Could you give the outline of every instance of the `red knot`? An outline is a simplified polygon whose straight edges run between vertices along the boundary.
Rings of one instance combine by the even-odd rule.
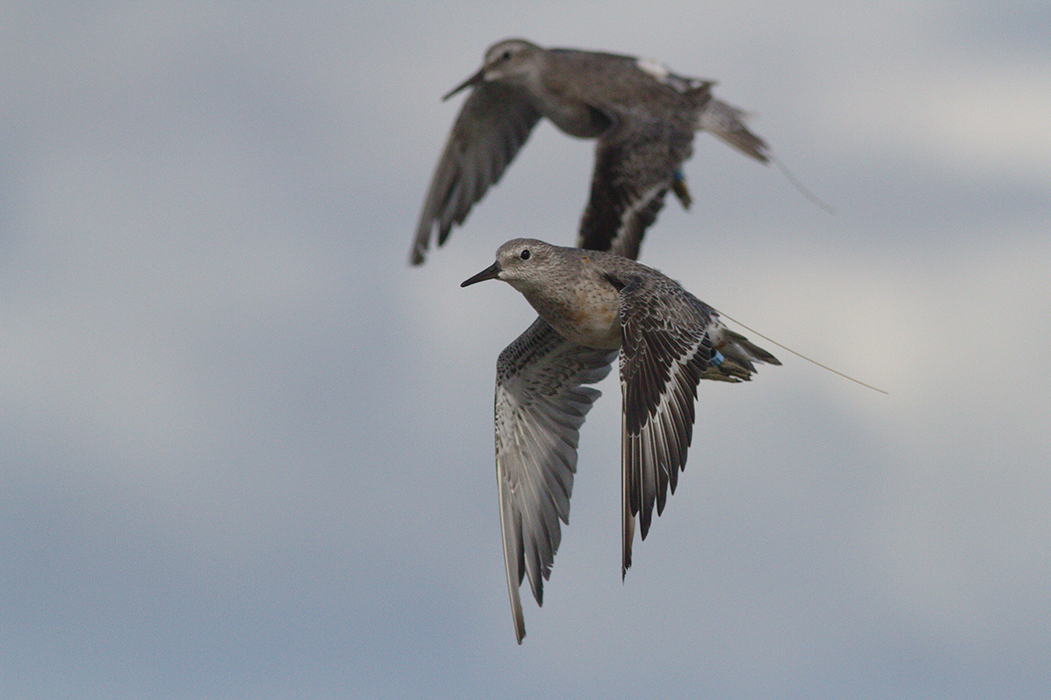
[[[619,350],[622,399],[622,576],[630,566],[636,519],[645,540],[655,509],[661,515],[669,491],[673,493],[691,441],[697,388],[701,378],[734,382],[751,379],[756,362],[781,364],[775,357],[724,325],[717,312],[658,271],[613,253],[561,247],[530,239],[515,239],[499,247],[494,264],[462,283],[462,287],[489,279],[504,280],[523,294],[541,318],[499,355],[495,407],[496,457],[507,584],[518,643],[526,636],[518,587],[527,576],[537,604],[542,604],[543,580],[548,578],[561,535],[559,520],[567,523],[580,426],[599,392],[590,386],[605,377]]]
[[[745,112],[711,96],[712,81],[682,77],[655,63],[628,56],[570,49],[545,49],[523,39],[507,39],[488,48],[481,68],[444,97],[472,88],[460,111],[437,165],[420,216],[410,260],[414,264],[422,263],[435,227],[439,246],[445,242],[453,225],[461,225],[472,208],[499,179],[542,116],[572,137],[598,139],[590,196],[579,230],[578,245],[591,250],[614,250],[635,259],[645,230],[655,219],[670,188],[686,207],[691,203],[681,166],[691,156],[694,131],[706,130],[759,162],[767,163],[771,156],[765,142],[745,127]]]

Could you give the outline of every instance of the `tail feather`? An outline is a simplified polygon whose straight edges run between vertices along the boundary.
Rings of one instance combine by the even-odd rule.
[[[756,372],[755,362],[781,366],[780,361],[769,352],[757,346],[742,335],[731,330],[722,326],[712,330],[710,335],[713,347],[721,357],[721,361],[709,367],[701,376],[705,379],[734,382],[750,380],[752,374]]]
[[[770,150],[765,141],[747,129],[744,122],[751,115],[745,111],[713,98],[697,117],[697,128],[711,133],[729,145],[762,163],[768,163],[770,159]]]
[[[781,365],[782,363],[774,356],[769,352],[757,346],[742,335],[727,328],[724,333],[728,340],[724,341],[730,346],[724,349],[723,347],[718,348],[721,352],[736,357],[740,357],[740,353],[744,353],[748,359],[762,363],[774,365]]]

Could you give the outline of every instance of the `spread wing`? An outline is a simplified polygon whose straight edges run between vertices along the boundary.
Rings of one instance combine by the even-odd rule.
[[[417,265],[423,263],[433,229],[437,227],[438,245],[444,243],[452,226],[462,224],[474,204],[482,198],[489,187],[497,182],[540,118],[540,114],[522,93],[495,82],[483,82],[473,88],[459,113],[435,170],[430,187],[421,211],[410,261]]]
[[[677,285],[665,279],[635,278],[620,290],[623,342],[620,360],[620,372],[623,401],[622,458],[622,575],[630,567],[636,515],[641,520],[641,538],[646,538],[655,503],[658,515],[663,511],[669,489],[674,492],[679,471],[684,468],[693,430],[697,385],[708,370],[721,362],[721,356],[713,348],[709,333],[713,314],[708,307]]]
[[[677,179],[681,164],[690,156],[692,149],[693,127],[689,120],[624,118],[598,141],[589,200],[582,219],[578,240],[578,247],[595,250],[606,250],[637,260],[642,239],[646,230],[656,219],[668,190]]]
[[[543,580],[548,578],[561,535],[560,520],[568,524],[569,504],[577,459],[578,432],[600,391],[583,385],[596,383],[608,374],[617,351],[588,349],[565,340],[539,317],[526,331],[501,353],[498,361],[495,406],[496,462],[506,575],[517,640],[520,644],[526,633],[518,588],[526,576],[538,604],[542,604]]]

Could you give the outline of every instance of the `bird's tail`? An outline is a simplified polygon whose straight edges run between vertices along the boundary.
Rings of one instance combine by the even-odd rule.
[[[713,97],[697,116],[695,128],[711,133],[732,147],[764,164],[770,161],[770,150],[765,141],[750,131],[745,125],[745,120],[752,115]]]
[[[704,379],[734,382],[750,380],[752,374],[756,372],[755,362],[781,366],[780,361],[769,352],[757,346],[742,335],[720,325],[710,330],[710,338],[716,355],[708,369],[701,375]]]

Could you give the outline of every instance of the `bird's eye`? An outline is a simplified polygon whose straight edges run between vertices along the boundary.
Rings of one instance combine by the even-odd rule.
[[[506,50],[502,53],[501,58],[504,62],[510,60],[511,56],[511,52],[508,50]]]
[[[525,249],[521,251],[520,255],[520,259],[525,260],[526,260],[530,259],[531,255],[531,253],[529,249]]]

